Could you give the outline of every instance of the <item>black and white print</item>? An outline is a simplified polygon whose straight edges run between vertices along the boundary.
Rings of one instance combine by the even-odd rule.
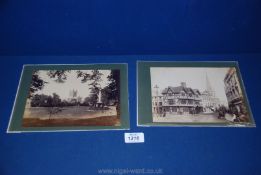
[[[226,123],[249,122],[249,115],[245,104],[241,85],[235,67],[229,67],[219,68],[205,67],[152,67],[150,68],[152,96],[152,106],[153,122],[180,123]]]
[[[66,126],[119,126],[120,124],[119,104],[120,100],[119,94],[120,84],[120,70],[36,70],[32,72],[32,77],[25,108],[23,116],[23,127],[33,127]]]

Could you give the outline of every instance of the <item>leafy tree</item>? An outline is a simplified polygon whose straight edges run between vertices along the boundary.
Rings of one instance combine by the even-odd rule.
[[[100,89],[100,82],[102,81],[101,77],[103,74],[98,70],[93,70],[90,72],[91,73],[83,71],[80,70],[76,72],[77,74],[77,78],[81,78],[81,82],[84,83],[89,82],[89,84],[91,91],[89,98],[84,100],[85,105],[86,104],[92,104],[94,107],[97,102],[99,90],[101,90],[102,96],[102,100],[105,104],[109,104],[110,101],[114,101],[117,105],[119,101],[120,89],[120,71],[118,70],[111,70],[110,74],[107,78],[110,82],[104,89]],[[29,97],[32,97],[34,92],[43,88],[44,84],[49,82],[44,82],[39,76],[37,71],[35,71],[33,75],[32,81],[30,89],[30,93]],[[69,70],[50,70],[47,74],[50,78],[54,79],[58,83],[62,83],[66,81],[67,79],[67,73],[71,71]],[[46,105],[46,96],[36,96],[33,103],[34,106],[38,106],[49,105],[51,100],[49,97],[49,100]],[[76,98],[76,103],[75,101],[71,102],[59,102],[62,104],[69,105],[73,105],[81,103],[81,100],[77,99]],[[57,96],[52,96],[55,97]],[[45,103],[42,102],[44,101]]]
[[[41,79],[41,77],[39,75],[39,71],[37,70],[38,71],[33,71],[32,76],[31,84],[30,86],[28,98],[32,98],[33,97],[35,92],[42,89],[46,83],[49,83]],[[67,78],[67,72],[70,72],[70,70],[51,70],[46,74],[51,78],[56,78],[55,82],[63,83]]]
[[[107,77],[110,82],[105,88],[105,90],[104,88],[106,94],[108,98],[108,100],[111,100],[116,102],[117,103],[119,102],[120,92],[120,71],[118,70],[111,70],[111,72],[109,76]]]
[[[89,82],[89,84],[88,84],[90,87],[91,93],[88,99],[89,101],[90,102],[87,102],[93,106],[95,106],[97,102],[99,90],[100,88],[101,77],[103,74],[98,70],[92,70],[91,73],[87,73],[82,71],[77,71],[77,78],[81,78],[81,82],[84,83]]]
[[[69,74],[70,70],[51,70],[49,71],[48,71],[47,75],[51,78],[55,79],[56,82],[60,83],[64,83],[67,79],[67,74],[68,72]]]
[[[106,88],[104,88],[103,90],[102,88],[101,95],[102,93],[101,97],[101,101],[106,105],[110,104],[109,103],[108,93],[106,92]]]
[[[82,105],[85,106],[90,106],[91,102],[91,98],[90,97],[86,97],[83,101]]]
[[[116,105],[117,114],[120,114],[120,104],[119,106],[120,98],[120,70],[118,70],[114,69],[116,70],[111,70],[111,72],[109,76],[107,77],[110,82],[106,87],[105,90],[108,100],[109,101],[114,101],[114,105],[115,103]],[[121,115],[117,115],[118,117]]]
[[[81,81],[82,83],[91,82],[88,84],[94,87],[98,87],[101,85],[99,84],[101,81],[101,77],[103,74],[98,70],[92,70],[91,73],[87,73],[79,70],[78,72],[77,70],[77,78],[81,78]]]
[[[66,106],[70,106],[70,103],[66,100],[62,100],[61,105],[59,106],[65,107]]]
[[[43,94],[37,94],[33,96],[31,102],[31,106],[34,107],[45,107],[47,106],[47,102],[48,96]]]
[[[93,106],[95,106],[98,100],[98,96],[99,90],[96,86],[96,88],[92,87],[94,88],[91,88],[90,95],[89,94],[90,104]]]
[[[49,114],[49,119],[50,119],[52,115],[56,114],[62,111],[61,106],[61,100],[59,96],[60,95],[58,95],[55,93],[53,93],[52,96],[48,96],[47,101],[47,108],[48,106],[47,110]]]
[[[31,104],[32,107],[45,107],[47,109],[49,116],[50,119],[52,115],[62,111],[61,107],[68,103],[65,101],[62,102],[62,101],[59,96],[55,93],[53,93],[51,97],[51,95],[47,96],[49,95],[40,94],[42,95],[37,94],[32,97]]]
[[[36,95],[32,97],[31,104],[32,107],[39,107],[41,103],[41,96],[37,94]]]
[[[44,86],[45,82],[46,83],[48,82],[43,81],[39,75],[38,76],[39,71],[33,71],[32,75],[32,79],[30,87],[29,92],[28,98],[32,98],[34,93],[39,90],[41,90]]]
[[[115,102],[116,104],[119,102],[120,86],[120,71],[115,69],[116,70],[111,70],[111,72],[109,76],[106,78],[108,79],[110,83],[103,89],[101,89],[102,97],[102,102],[105,104],[109,104],[109,102],[110,100]],[[89,85],[90,85],[91,93],[88,99],[88,103],[93,105],[93,106],[97,103],[98,95],[100,87],[101,77],[103,74],[98,70],[92,70],[91,73],[87,73],[82,71],[77,71],[77,76],[78,78],[82,78],[81,82],[83,83],[90,82]]]

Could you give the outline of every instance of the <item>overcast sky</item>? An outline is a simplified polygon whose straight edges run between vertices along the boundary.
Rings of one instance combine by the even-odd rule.
[[[180,67],[176,68],[162,67],[155,68],[157,67],[152,67],[150,68],[151,78],[151,83],[152,87],[153,87],[157,84],[159,87],[159,92],[165,88],[169,86],[180,86],[181,81],[182,82],[186,82],[188,88],[189,87],[190,87],[194,89],[199,89],[202,93],[202,91],[206,90],[206,74],[208,77],[213,90],[216,92],[216,97],[217,97],[222,101],[227,102],[227,100],[224,89],[224,83],[223,81],[227,72],[229,68],[184,68]]]
[[[73,91],[73,89],[78,91],[78,96],[79,96],[83,98],[88,97],[90,92],[89,85],[87,85],[91,82],[81,83],[81,78],[77,78],[76,70],[71,70],[71,72],[67,73],[67,80],[63,83],[58,83],[54,81],[56,79],[50,79],[48,75],[47,74],[48,71],[46,70],[41,70],[40,72],[39,70],[39,75],[44,81],[49,82],[45,84],[43,89],[36,92],[38,94],[52,95],[52,93],[57,93],[61,98],[62,99],[66,99],[70,97],[69,94],[72,89]],[[106,77],[110,74],[110,70],[98,70],[103,74],[102,77],[103,82],[100,82],[101,88],[104,88],[109,82]],[[91,73],[91,70],[81,70],[84,72]]]

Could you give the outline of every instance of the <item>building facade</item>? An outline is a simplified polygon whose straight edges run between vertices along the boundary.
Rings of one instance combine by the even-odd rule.
[[[232,112],[235,113],[241,114],[245,112],[244,107],[242,90],[241,89],[239,80],[235,68],[230,68],[227,73],[224,79],[225,89],[225,91],[228,102],[229,107]]]
[[[163,111],[163,104],[162,106],[163,102],[163,96],[153,96],[152,99],[152,103],[153,113],[161,114]]]
[[[216,97],[216,94],[212,87],[207,74],[206,75],[206,90],[201,93],[202,102],[203,108],[203,112],[206,113],[210,113],[214,112],[216,108],[218,108],[221,102],[220,102],[219,98]]]
[[[162,113],[167,114],[165,113],[178,114],[193,114],[198,113],[203,111],[203,109],[201,95],[200,91],[196,89],[193,89],[189,87],[187,87],[185,82],[182,82],[180,86],[176,87],[172,87],[170,86],[164,89],[163,90],[159,96],[157,88],[157,86],[153,88],[156,88],[156,93],[157,94],[152,97],[152,102],[153,112],[156,113]]]

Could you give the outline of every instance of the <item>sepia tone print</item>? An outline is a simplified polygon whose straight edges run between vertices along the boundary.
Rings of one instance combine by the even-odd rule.
[[[152,106],[153,122],[165,123],[246,123],[250,121],[249,114],[245,102],[237,72],[234,67],[215,68],[179,67],[151,67],[150,70],[151,77],[152,101]]]
[[[32,78],[29,90],[22,122],[23,127],[35,127],[68,126],[120,126],[120,71],[118,70],[35,70],[32,75]]]

